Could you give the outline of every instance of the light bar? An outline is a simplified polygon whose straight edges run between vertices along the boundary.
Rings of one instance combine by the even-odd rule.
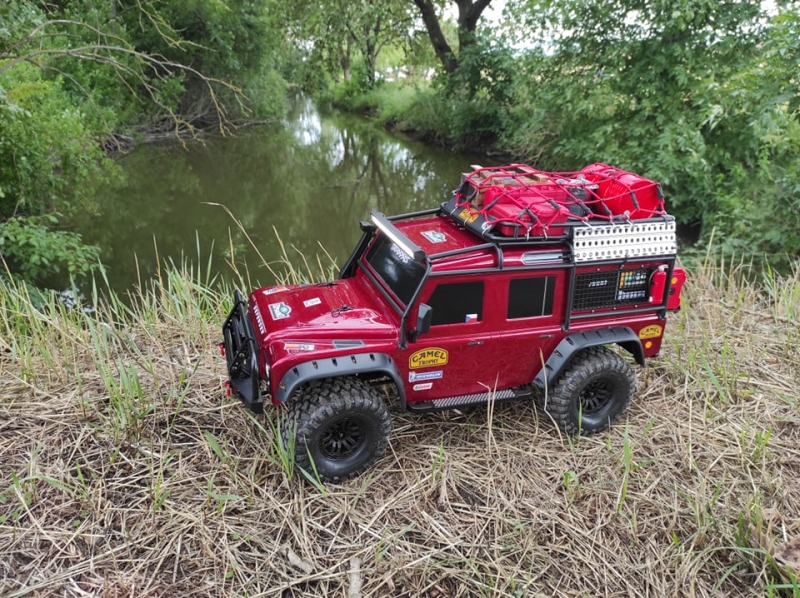
[[[414,260],[421,261],[426,257],[424,250],[419,246],[412,242],[399,230],[380,212],[370,211],[370,219],[377,228],[386,235],[405,253]]]

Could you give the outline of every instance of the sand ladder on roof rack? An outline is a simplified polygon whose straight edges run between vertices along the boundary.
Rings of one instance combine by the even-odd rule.
[[[576,227],[572,229],[573,237],[573,253],[575,262],[580,262],[666,255],[673,255],[677,253],[677,245],[674,220],[662,220],[632,222],[623,224],[607,224],[595,226]]]

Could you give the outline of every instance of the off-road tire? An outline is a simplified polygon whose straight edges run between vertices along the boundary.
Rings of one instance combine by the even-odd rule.
[[[296,466],[313,476],[315,472],[323,482],[337,482],[358,476],[372,466],[384,453],[391,430],[391,418],[387,407],[375,388],[355,377],[342,377],[311,381],[295,395],[280,430],[286,447],[294,443],[294,456]]]
[[[584,350],[575,357],[566,370],[558,379],[548,396],[540,400],[546,411],[563,431],[571,435],[589,435],[603,431],[624,412],[635,390],[636,384],[634,375],[627,361],[619,355],[604,347],[593,347]]]

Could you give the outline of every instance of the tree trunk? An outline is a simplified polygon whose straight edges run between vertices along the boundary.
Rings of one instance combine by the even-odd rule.
[[[459,10],[458,25],[459,53],[476,43],[475,32],[480,17],[485,8],[487,8],[491,0],[478,0],[474,2],[471,0],[455,0]]]
[[[414,0],[414,4],[418,7],[432,43],[435,53],[444,66],[445,71],[449,74],[453,73],[458,67],[458,59],[447,42],[441,29],[432,0]],[[492,0],[454,0],[458,8],[458,29],[459,53],[475,43],[475,31],[482,12],[486,9]]]
[[[352,46],[352,42],[349,37],[345,37],[344,44],[344,48],[340,48],[340,64],[344,80],[349,82],[351,79],[351,68]]]
[[[436,12],[431,0],[413,0],[420,12],[427,30],[436,55],[442,63],[446,72],[450,74],[454,72],[458,65],[457,59],[445,38],[440,26]]]

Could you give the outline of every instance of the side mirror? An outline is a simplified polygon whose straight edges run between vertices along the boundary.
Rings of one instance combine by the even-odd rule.
[[[417,335],[429,332],[432,320],[432,308],[428,304],[423,303],[419,304],[415,333]]]

